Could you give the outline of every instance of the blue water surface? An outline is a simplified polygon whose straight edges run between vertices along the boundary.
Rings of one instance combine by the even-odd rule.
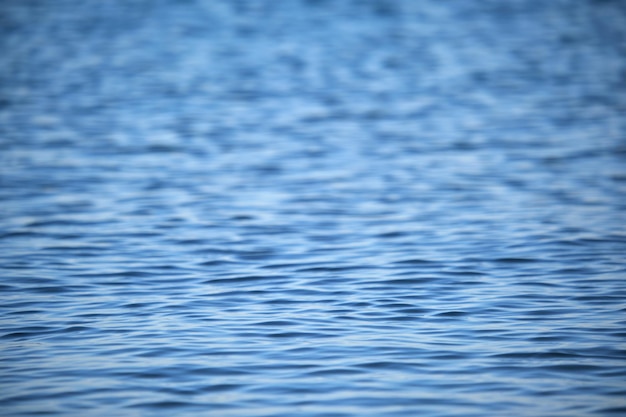
[[[626,7],[622,1],[540,0],[337,0],[233,1],[223,0],[5,0],[0,3],[0,408],[3,416],[230,416],[234,417],[461,416],[626,416]]]

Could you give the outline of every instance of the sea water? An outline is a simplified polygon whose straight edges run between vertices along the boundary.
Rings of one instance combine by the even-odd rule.
[[[573,0],[449,1],[422,0],[150,1],[6,0],[0,4],[0,291],[1,335],[0,407],[2,416],[334,416],[614,416],[626,414],[626,9],[622,2]]]

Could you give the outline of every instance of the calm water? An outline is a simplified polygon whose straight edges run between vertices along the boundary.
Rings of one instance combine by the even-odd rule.
[[[625,416],[626,412],[626,6],[620,1],[553,0],[547,1],[342,1],[157,1],[3,0],[0,5],[0,186],[1,334],[0,406],[3,416],[418,416]]]

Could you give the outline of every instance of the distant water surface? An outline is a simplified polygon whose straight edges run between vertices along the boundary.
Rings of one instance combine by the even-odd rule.
[[[626,416],[626,8],[621,1],[560,0],[456,1],[228,1],[224,0],[152,1],[5,0],[0,3],[0,338],[0,407],[3,416],[156,416],[309,417],[386,416]]]

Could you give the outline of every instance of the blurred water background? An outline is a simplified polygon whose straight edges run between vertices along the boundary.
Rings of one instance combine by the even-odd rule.
[[[623,1],[559,0],[336,0],[233,1],[224,0],[3,0],[0,4],[0,290],[1,336],[0,406],[3,416],[505,416],[601,416],[626,415],[626,5]]]

